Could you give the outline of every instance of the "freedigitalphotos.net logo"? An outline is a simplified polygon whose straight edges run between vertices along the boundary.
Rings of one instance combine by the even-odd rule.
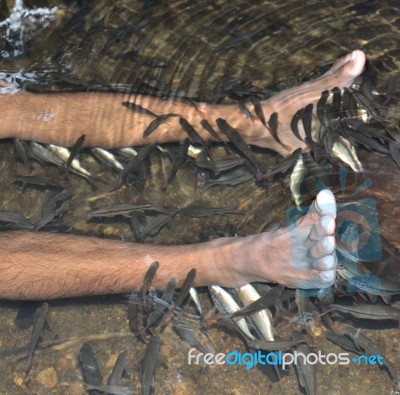
[[[301,364],[306,365],[314,365],[318,363],[322,365],[348,365],[352,363],[359,365],[383,365],[383,358],[380,354],[367,356],[363,355],[356,357],[350,358],[347,352],[337,354],[333,353],[324,354],[320,351],[317,353],[309,353],[305,354],[301,352],[295,351],[291,353],[285,353],[282,351],[271,352],[265,353],[260,350],[253,353],[246,352],[242,353],[236,350],[227,354],[223,353],[199,353],[196,348],[191,348],[188,353],[188,365],[194,364],[198,365],[202,364],[207,365],[243,365],[247,371],[258,365],[279,365],[284,371],[288,366]]]
[[[342,194],[340,201],[336,202],[337,212],[335,237],[336,241],[336,253],[339,264],[344,264],[348,263],[356,264],[361,261],[378,261],[382,259],[382,253],[376,200],[373,198],[361,198],[357,199],[357,195],[364,191],[372,185],[372,180],[369,178],[364,181],[351,193],[346,188],[348,169],[341,168],[339,171],[340,182]],[[305,215],[308,211],[309,207],[304,207],[298,208],[291,208],[286,211],[287,219],[291,235],[294,241],[298,237],[296,223],[300,216]],[[291,243],[291,251],[292,261],[295,262],[299,260],[300,253],[307,254],[307,251],[299,251],[299,246],[295,243]],[[318,180],[315,187],[319,190],[329,189],[322,181]],[[318,290],[307,290],[307,296],[316,296]],[[356,289],[352,290],[356,292],[360,290]]]

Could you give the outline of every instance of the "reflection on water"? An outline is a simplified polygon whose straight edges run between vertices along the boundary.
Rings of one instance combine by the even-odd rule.
[[[224,97],[224,87],[234,83],[248,87],[268,88],[274,91],[293,85],[317,75],[339,56],[358,47],[366,52],[382,86],[389,76],[398,74],[400,16],[396,2],[305,2],[289,0],[284,2],[216,1],[191,2],[180,0],[165,2],[154,1],[82,2],[49,0],[40,2],[41,7],[35,10],[32,2],[1,5],[1,77],[33,91],[84,90],[126,90],[157,95],[185,96],[198,101]],[[106,377],[121,350],[128,350],[124,384],[140,386],[140,364],[145,348],[128,330],[126,300],[121,296],[50,302],[49,328],[45,329],[42,342],[46,344],[57,340],[80,339],[57,349],[49,348],[37,352],[29,377],[24,379],[22,363],[12,357],[0,361],[1,378],[0,392],[6,394],[84,394],[77,356],[83,341],[90,341]],[[145,241],[158,244],[193,243],[200,241],[212,229],[222,229],[228,224],[241,236],[262,231],[266,227],[285,222],[285,209],[293,205],[288,187],[289,177],[274,180],[268,187],[258,185],[254,179],[235,187],[215,186],[205,191],[196,188],[194,166],[187,165],[180,169],[172,183],[166,188],[172,157],[180,148],[172,144],[165,147],[167,152],[154,151],[150,156],[149,173],[143,196],[145,202],[155,202],[162,196],[164,205],[183,207],[195,201],[210,206],[228,206],[240,209],[246,215],[205,218],[175,217],[170,226]],[[162,334],[161,353],[168,363],[157,366],[155,393],[245,393],[250,394],[273,393],[300,394],[294,369],[285,375],[279,385],[272,382],[257,369],[246,371],[241,367],[207,366],[203,368],[187,364],[188,346],[181,341],[169,325]],[[80,157],[83,164],[103,180],[93,187],[78,176],[70,175],[69,188],[75,193],[63,218],[67,226],[77,233],[134,240],[128,221],[88,221],[87,212],[94,207],[124,201],[137,202],[139,191],[132,187],[113,190],[117,173],[101,164],[86,150]],[[24,188],[13,182],[13,174],[28,174],[24,166],[16,157],[11,142],[1,142],[0,166],[1,209],[19,212],[31,220],[40,217],[41,206],[54,192],[45,188]],[[317,389],[323,394],[376,394],[377,388],[388,394],[391,388],[387,373],[373,366],[348,368],[317,365]],[[373,184],[367,193],[379,202],[381,228],[384,235],[395,248],[400,248],[397,232],[399,181],[389,178],[396,169],[389,159],[361,151],[361,156],[372,171]],[[15,329],[14,319],[20,304],[3,302],[0,306],[0,352],[30,343],[30,329]],[[393,364],[400,369],[398,326],[357,322],[368,336],[377,341]],[[245,351],[240,339],[215,328],[208,331],[217,350],[228,352],[236,349]],[[317,324],[312,347],[325,352],[339,352],[338,348],[325,340],[325,328]],[[56,167],[35,165],[32,174],[61,180]],[[268,168],[277,162],[277,155],[261,150],[256,152],[258,161]],[[288,339],[295,324],[289,324],[290,318],[281,320],[276,327],[278,336]],[[328,185],[339,185],[338,175],[329,173],[323,180]],[[316,179],[304,182],[303,192],[312,195]],[[216,145],[212,151],[217,155],[224,155],[224,148]],[[204,291],[201,299],[209,308],[210,302]],[[349,176],[348,184],[361,185]]]

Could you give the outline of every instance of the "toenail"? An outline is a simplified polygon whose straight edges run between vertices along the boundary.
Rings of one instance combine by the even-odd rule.
[[[350,55],[349,61],[351,61],[355,59],[356,57],[356,51],[352,51]]]
[[[323,241],[323,244],[325,251],[332,253],[335,247],[334,242],[334,238],[331,236],[327,236],[329,237],[324,237],[322,243]]]

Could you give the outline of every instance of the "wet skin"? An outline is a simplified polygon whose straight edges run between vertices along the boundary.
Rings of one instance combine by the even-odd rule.
[[[69,235],[13,232],[0,234],[0,238],[4,249],[0,259],[0,297],[8,299],[44,299],[88,295],[132,292],[141,288],[144,275],[152,261],[160,261],[160,266],[155,279],[155,285],[162,289],[171,277],[175,277],[179,286],[191,268],[197,269],[196,286],[216,284],[235,288],[252,281],[274,281],[290,287],[313,288],[325,288],[333,283],[336,265],[334,231],[335,227],[336,205],[332,193],[326,190],[320,192],[307,215],[296,223],[293,228],[243,237],[221,239],[195,245],[179,246],[155,246]],[[0,137],[14,137],[71,146],[82,134],[86,134],[86,143],[91,146],[103,146],[110,147],[147,144],[141,135],[153,118],[130,111],[120,104],[127,99],[121,95],[88,93],[40,95],[21,92],[11,96],[7,95],[0,96],[0,103],[4,108],[4,120],[0,127]],[[178,113],[200,130],[200,121],[205,118],[215,127],[216,118],[224,118],[241,133],[248,143],[269,148],[286,155],[298,147],[307,148],[290,131],[290,121],[297,110],[310,103],[316,103],[322,91],[336,87],[348,87],[364,69],[365,55],[360,51],[354,51],[337,61],[327,73],[315,80],[285,91],[262,103],[266,120],[274,111],[279,113],[278,135],[286,148],[274,141],[260,121],[253,122],[245,117],[236,106],[213,106],[201,103],[198,111],[181,103],[164,102],[154,98],[139,96],[127,98],[157,114]],[[172,118],[152,134],[152,142],[180,141],[186,137],[179,126],[179,118]],[[203,134],[203,138],[208,139],[209,135]]]

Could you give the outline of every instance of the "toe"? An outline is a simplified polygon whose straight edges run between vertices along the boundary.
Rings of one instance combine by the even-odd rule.
[[[336,254],[330,254],[332,255],[327,255],[321,258],[315,259],[312,263],[312,267],[315,269],[320,271],[335,270],[337,263],[337,259]]]
[[[325,256],[333,253],[335,248],[335,240],[334,236],[326,236],[320,240],[310,247],[309,252],[309,256],[312,258],[321,258]]]
[[[321,216],[325,215],[329,215],[333,217],[334,218],[336,218],[336,202],[335,198],[333,194],[330,190],[326,189],[325,189],[321,191],[320,191],[317,196],[315,202],[315,207],[318,212]]]
[[[335,231],[335,218],[329,215],[325,215],[321,217],[320,217],[318,221],[314,224],[310,232],[309,238],[312,240],[319,240],[323,237],[326,236],[333,235]]]

